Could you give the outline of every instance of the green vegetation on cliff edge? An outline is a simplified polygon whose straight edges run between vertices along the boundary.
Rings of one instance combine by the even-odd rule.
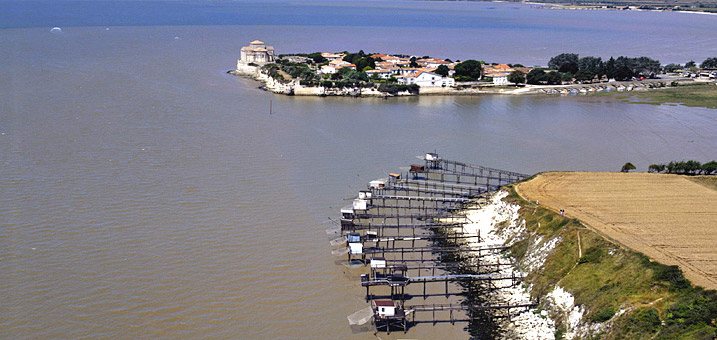
[[[514,187],[509,186],[510,195],[504,199],[521,206],[520,213],[525,219],[528,237],[514,244],[510,252],[520,262],[524,259],[530,242],[544,243],[555,238],[561,239],[548,256],[543,266],[529,273],[525,283],[533,286],[532,293],[534,298],[542,297],[559,285],[575,297],[575,304],[585,307],[583,319],[595,323],[606,323],[606,326],[588,339],[714,339],[717,334],[717,292],[692,286],[677,266],[669,266],[654,262],[644,255],[622,247],[589,230],[576,219],[571,219],[523,199],[516,193]],[[567,320],[560,316],[556,323],[558,328],[556,339],[564,333]]]

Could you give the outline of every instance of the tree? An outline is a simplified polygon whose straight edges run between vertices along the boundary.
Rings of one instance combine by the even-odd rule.
[[[613,72],[613,77],[617,80],[628,80],[636,74],[633,72],[634,64],[634,59],[622,56],[616,59],[614,63],[615,66]]]
[[[574,64],[576,68],[575,73],[577,71],[577,67],[579,60],[578,54],[566,53],[562,53],[550,59],[548,65],[550,68],[559,70],[566,64]],[[565,70],[560,72],[566,72]]]
[[[639,75],[639,74],[644,75],[650,75],[655,74],[659,72],[661,68],[660,61],[656,60],[646,57],[633,58],[633,73]]]
[[[368,77],[366,73],[364,72],[360,72],[352,69],[348,67],[345,67],[340,69],[339,70],[336,74],[337,74],[341,77],[340,78],[346,81],[351,81],[355,82],[362,81],[368,81]]]
[[[575,75],[575,79],[582,82],[590,81],[595,77],[595,73],[594,73],[589,69],[585,68],[578,71]]]
[[[534,69],[527,74],[527,83],[530,84],[534,85],[538,85],[542,83],[547,83],[547,75],[544,70]]]
[[[526,82],[526,75],[522,71],[516,70],[510,73],[507,78],[508,81],[517,85]]]
[[[702,167],[702,165],[700,162],[693,160],[689,160],[683,163],[685,163],[685,172],[688,174],[698,174]]]
[[[622,166],[621,172],[625,172],[626,173],[632,170],[636,169],[636,168],[632,163],[628,162]]]
[[[696,65],[695,61],[692,60],[690,61],[685,64],[685,68],[691,68],[696,67]]]
[[[325,57],[322,56],[320,52],[316,52],[314,53],[308,54],[307,57],[311,58],[316,64],[320,64],[325,62],[328,61]]]
[[[653,164],[648,167],[648,172],[653,173],[659,173],[665,170],[666,167],[665,164]]]
[[[714,58],[709,58],[702,62],[700,66],[703,69],[713,69],[717,68],[717,57],[712,57]]]
[[[415,68],[419,67],[419,66],[416,60],[416,58],[415,56],[410,58],[410,64],[409,66],[413,68]]]
[[[676,166],[674,161],[670,161],[666,166],[666,169],[667,173],[675,173]]]
[[[701,169],[703,174],[708,175],[715,173],[717,173],[717,161],[709,161],[711,162],[703,163]]]
[[[366,68],[366,67],[370,67],[372,69],[376,68],[375,67],[375,61],[373,58],[369,57],[362,57],[358,58],[355,58],[352,63],[356,65],[357,70],[362,70]]]
[[[603,65],[603,63],[600,57],[595,57],[590,56],[584,57],[579,59],[578,65],[580,70],[587,70],[596,75],[600,75]],[[576,75],[577,77],[577,72]]]
[[[458,64],[454,67],[455,75],[460,76],[466,77],[475,80],[480,79],[482,67],[480,62],[475,60],[467,60]]]
[[[676,64],[672,63],[667,65],[663,68],[665,72],[674,72],[678,70],[682,69],[682,67],[680,64]]]
[[[446,65],[440,65],[435,71],[435,73],[444,77],[448,76],[450,70],[449,69]]]
[[[609,78],[615,78],[616,64],[615,66],[616,61],[612,56],[608,61],[603,64],[603,70],[601,73],[605,75]]]
[[[579,69],[579,67],[577,63],[571,62],[566,62],[559,67],[558,71],[564,73],[568,73],[575,74]]]
[[[548,72],[546,75],[547,83],[550,85],[558,85],[562,84],[562,75],[558,72]]]

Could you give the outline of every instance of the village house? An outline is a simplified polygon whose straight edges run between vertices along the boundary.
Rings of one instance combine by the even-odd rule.
[[[508,79],[508,75],[512,72],[518,70],[525,74],[529,73],[533,69],[524,67],[511,67],[506,64],[499,64],[495,65],[485,65],[483,69],[483,77],[489,77],[493,79],[493,83],[497,85],[505,85],[509,83]]]
[[[429,68],[433,68],[434,69],[442,65],[448,66],[448,65],[452,63],[446,61],[434,58],[421,58],[423,59],[418,59],[417,58],[416,63],[423,67]]]
[[[383,79],[388,79],[395,74],[392,70],[384,69],[376,69],[374,70],[369,70],[365,71],[368,76],[371,77],[376,76]]]
[[[389,62],[395,64],[401,62],[401,59],[397,57],[388,55],[383,55],[378,58],[382,60],[382,61]]]
[[[375,69],[380,70],[389,70],[394,74],[399,74],[400,72],[400,67],[395,64],[388,62],[375,62]]]
[[[410,67],[410,59],[408,58],[399,58],[399,61],[394,64],[399,67]]]
[[[344,54],[339,54],[323,52],[322,54],[320,55],[330,61],[338,59],[340,60],[341,59],[346,55]]]
[[[336,68],[333,66],[327,65],[323,65],[318,71],[319,74],[333,74],[337,72],[337,68]]]
[[[420,72],[421,71],[423,71],[419,68],[412,68],[408,67],[406,68],[400,68],[399,70],[399,74],[403,76],[414,76]]]
[[[318,73],[327,74],[333,74],[337,72],[341,69],[344,68],[350,68],[354,70],[356,70],[356,66],[353,64],[345,61],[341,59],[335,59],[330,61],[328,65],[327,65],[322,66]]]
[[[509,83],[508,80],[508,75],[506,74],[499,74],[501,75],[496,75],[492,77],[493,81],[493,84],[500,85],[505,85]]]
[[[455,85],[455,79],[448,77],[444,77],[440,75],[433,73],[419,70],[415,73],[410,73],[410,74],[397,77],[398,83],[406,85],[415,84],[421,87],[450,87]]]

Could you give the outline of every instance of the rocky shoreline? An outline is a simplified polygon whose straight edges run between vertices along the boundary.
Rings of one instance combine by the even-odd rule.
[[[619,92],[642,91],[664,88],[676,85],[682,85],[694,83],[694,79],[684,78],[658,79],[650,79],[638,81],[619,81],[595,83],[560,85],[532,85],[510,86],[496,86],[492,84],[458,84],[453,87],[421,87],[418,93],[406,91],[400,91],[393,93],[379,91],[377,87],[340,87],[304,86],[297,80],[286,82],[277,81],[257,67],[245,67],[247,68],[227,71],[227,73],[237,76],[247,77],[262,83],[261,89],[277,94],[303,96],[317,96],[378,97],[382,98],[427,95],[460,96],[483,95],[582,95],[604,92]]]

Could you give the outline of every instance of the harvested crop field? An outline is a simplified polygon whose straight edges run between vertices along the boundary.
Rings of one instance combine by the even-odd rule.
[[[539,174],[533,179],[517,186],[518,193],[522,196],[556,211],[564,209],[568,217],[577,218],[590,228],[630,248],[643,253],[655,260],[667,265],[679,265],[692,283],[711,289],[717,289],[717,190],[706,184],[700,184],[683,176],[663,174],[633,173],[553,172]]]

